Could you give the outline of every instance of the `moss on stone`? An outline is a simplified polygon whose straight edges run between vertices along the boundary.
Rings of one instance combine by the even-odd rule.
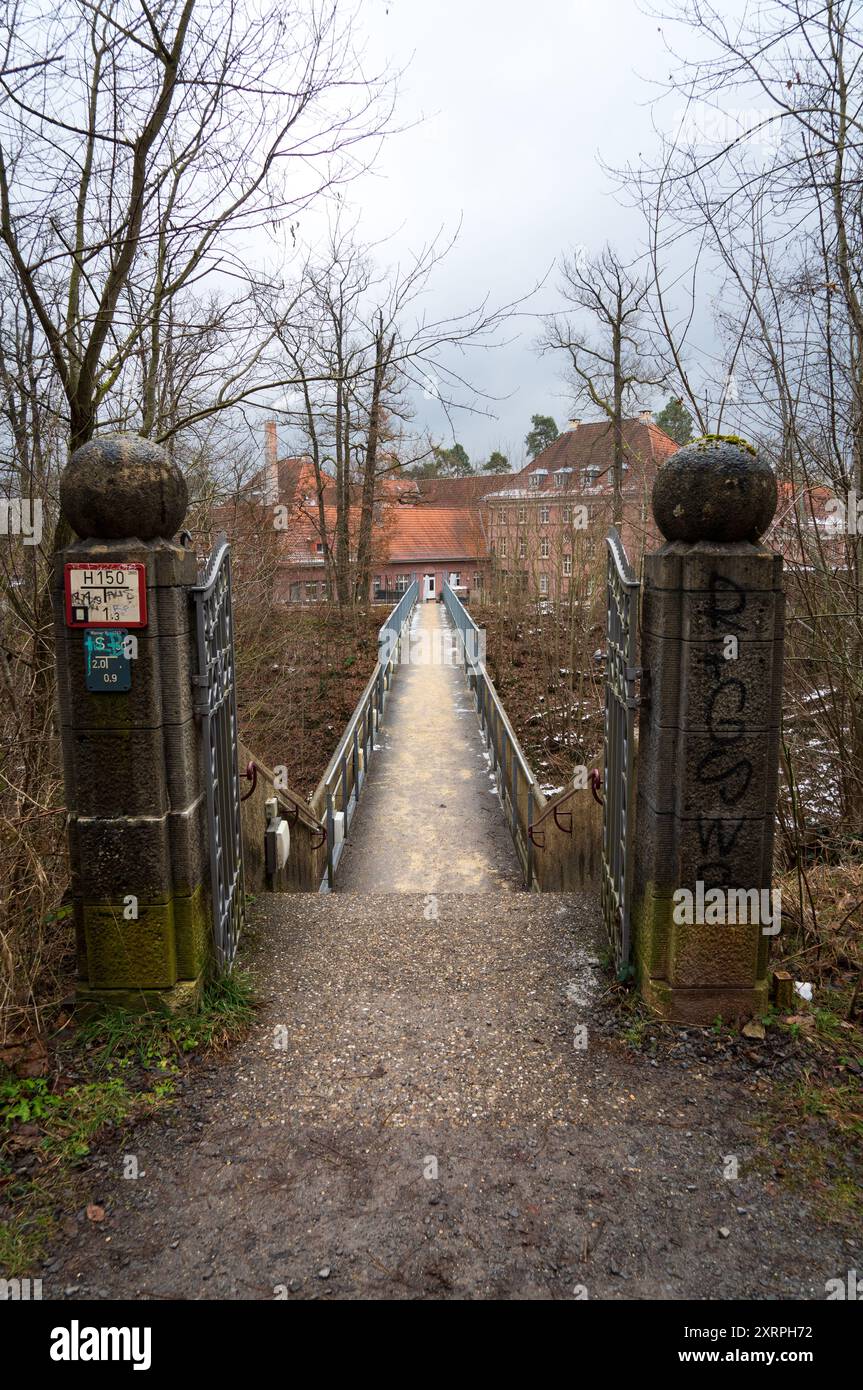
[[[212,936],[212,927],[209,906],[209,896],[202,884],[190,895],[174,897],[174,914],[177,964],[177,972],[180,979],[194,979],[206,969],[210,959]]]
[[[138,902],[136,920],[125,920],[123,903],[83,903],[82,912],[87,958],[87,975],[91,986],[99,989],[122,988],[168,988],[175,984],[178,977],[174,909],[174,900],[152,903]]]
[[[733,435],[709,434],[698,437],[685,447],[692,448],[704,449],[713,444],[730,444],[747,452],[753,456],[757,456],[757,450],[751,443],[739,436]]]

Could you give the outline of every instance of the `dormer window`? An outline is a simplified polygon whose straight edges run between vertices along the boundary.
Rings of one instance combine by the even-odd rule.
[[[536,489],[540,488],[541,479],[540,475],[535,472],[530,475],[529,480],[529,487]]]

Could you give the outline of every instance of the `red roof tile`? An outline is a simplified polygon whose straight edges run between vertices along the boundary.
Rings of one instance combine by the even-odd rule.
[[[389,509],[386,544],[389,563],[400,563],[415,560],[461,560],[482,557],[488,553],[481,520],[473,510],[466,507],[431,507],[420,504],[412,506],[397,506]]]

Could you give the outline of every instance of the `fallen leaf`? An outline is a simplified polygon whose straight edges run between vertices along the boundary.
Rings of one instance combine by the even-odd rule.
[[[742,1033],[748,1038],[763,1040],[766,1035],[764,1024],[759,1019],[752,1019],[743,1026]]]
[[[105,1209],[101,1206],[91,1202],[86,1209],[86,1216],[89,1221],[96,1222],[100,1222],[104,1220],[105,1216]]]

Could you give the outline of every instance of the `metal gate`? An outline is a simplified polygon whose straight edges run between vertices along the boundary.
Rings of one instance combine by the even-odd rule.
[[[636,682],[639,674],[636,664],[636,641],[639,583],[629,563],[618,531],[612,527],[606,539],[608,551],[607,588],[607,656],[605,694],[603,832],[602,859],[602,910],[618,973],[622,975],[627,971],[630,955],[630,884],[632,860],[629,851],[630,806],[634,769],[634,726],[637,703]]]
[[[240,810],[240,797],[230,550],[227,538],[221,534],[192,594],[195,600],[198,671],[194,681],[198,694],[194,709],[201,719],[202,750],[206,782],[214,943],[219,969],[231,969],[245,915]]]

